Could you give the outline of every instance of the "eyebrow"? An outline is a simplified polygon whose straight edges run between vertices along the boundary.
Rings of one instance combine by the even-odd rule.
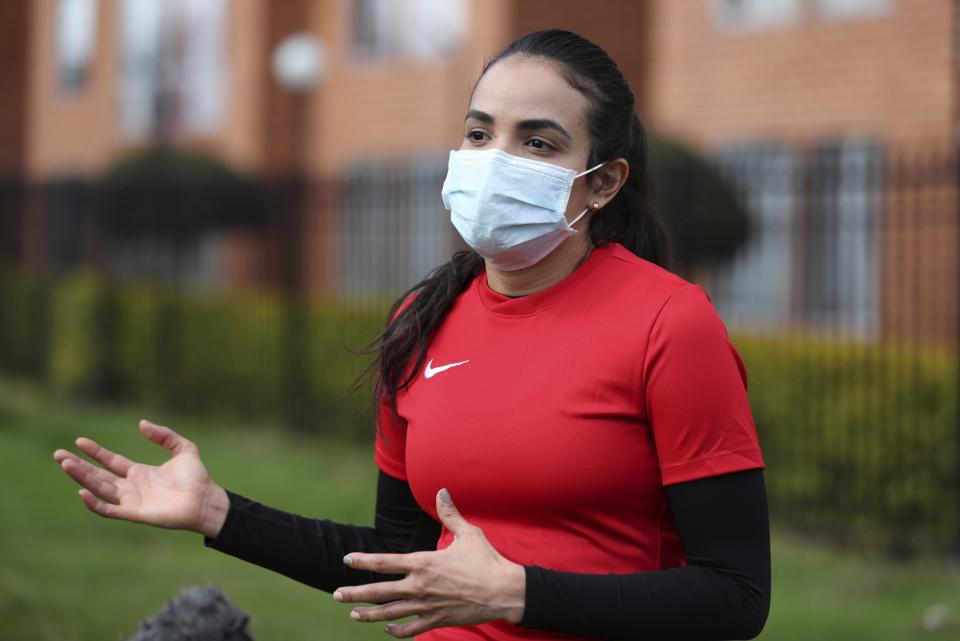
[[[569,140],[572,140],[570,133],[556,121],[548,118],[540,118],[536,119],[526,119],[519,121],[517,128],[520,130],[533,130],[548,129],[556,131],[564,136]],[[466,119],[474,119],[491,125],[495,123],[494,117],[487,113],[479,110],[472,109],[466,114]]]

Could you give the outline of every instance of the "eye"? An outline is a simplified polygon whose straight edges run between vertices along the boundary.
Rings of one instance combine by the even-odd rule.
[[[467,132],[465,137],[469,140],[474,143],[483,143],[489,138],[488,134],[480,130],[474,130]]]
[[[525,143],[532,148],[539,151],[551,151],[557,148],[545,140],[538,138],[533,138],[529,140]]]

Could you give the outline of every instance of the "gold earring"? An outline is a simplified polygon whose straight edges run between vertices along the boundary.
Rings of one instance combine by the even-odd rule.
[[[596,211],[600,209],[600,204],[597,202],[593,202],[592,205],[591,204],[593,210]]]

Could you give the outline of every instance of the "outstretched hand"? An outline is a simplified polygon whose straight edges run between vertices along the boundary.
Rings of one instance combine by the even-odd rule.
[[[103,467],[98,467],[68,450],[58,449],[52,455],[67,474],[81,486],[79,494],[88,509],[101,516],[137,522],[164,528],[189,530],[213,537],[219,532],[228,506],[227,494],[211,480],[200,458],[197,446],[173,430],[147,421],[141,421],[138,428],[150,440],[168,450],[172,457],[159,467],[137,463],[100,445],[89,438],[79,437],[76,441],[77,448]]]
[[[498,553],[489,542],[481,529],[464,519],[452,502],[446,489],[437,493],[437,511],[442,523],[454,536],[454,541],[444,550],[403,554],[380,554],[352,553],[344,557],[344,563],[353,568],[389,574],[407,574],[400,580],[339,588],[332,594],[337,601],[382,603],[374,606],[353,609],[350,616],[356,620],[369,622],[391,620],[418,614],[418,619],[406,623],[386,625],[386,632],[398,638],[409,637],[433,628],[458,625],[473,625],[494,620],[520,621],[523,613],[525,594],[525,571],[523,566],[510,561]]]

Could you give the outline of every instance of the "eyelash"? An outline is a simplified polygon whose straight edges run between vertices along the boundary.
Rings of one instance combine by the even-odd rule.
[[[524,143],[527,144],[535,142],[541,143],[543,147],[531,147],[538,151],[555,151],[556,147],[547,141],[540,138],[532,138]],[[489,139],[489,135],[482,131],[475,130],[467,133],[465,137],[475,143],[483,142],[483,139],[476,139],[474,136],[479,134]]]

